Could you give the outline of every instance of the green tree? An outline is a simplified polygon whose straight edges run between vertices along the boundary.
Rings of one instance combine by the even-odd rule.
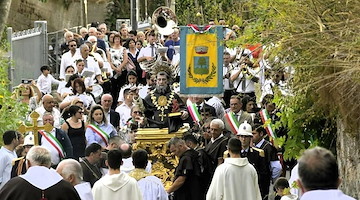
[[[275,67],[284,68],[291,67],[295,71],[291,78],[292,96],[285,98],[277,98],[276,102],[283,110],[281,123],[289,129],[287,140],[282,140],[286,148],[285,154],[289,157],[296,157],[303,150],[314,145],[320,145],[334,149],[336,143],[336,149],[343,181],[342,185],[345,192],[358,199],[360,192],[357,186],[360,169],[358,165],[360,152],[358,145],[360,141],[358,124],[360,117],[358,100],[360,100],[359,67],[360,56],[359,51],[359,44],[360,6],[357,2],[344,0],[335,1],[329,0],[257,0],[246,2],[247,18],[243,20],[246,25],[243,36],[237,42],[241,44],[259,42],[268,47],[265,51],[270,57]]]

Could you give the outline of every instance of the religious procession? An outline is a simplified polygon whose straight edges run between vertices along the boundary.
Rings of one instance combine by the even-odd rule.
[[[107,199],[156,200],[264,200],[356,199],[345,194],[339,189],[341,177],[338,161],[332,150],[312,144],[300,152],[285,145],[284,141],[291,139],[289,126],[279,125],[284,119],[281,99],[295,97],[291,86],[296,70],[292,65],[280,66],[280,58],[270,56],[276,44],[265,45],[260,43],[239,43],[241,36],[246,34],[245,27],[235,23],[231,25],[227,19],[215,17],[200,25],[195,23],[180,24],[176,14],[170,7],[162,6],[156,8],[151,17],[151,26],[143,30],[135,29],[126,23],[122,23],[118,30],[111,30],[106,22],[94,22],[74,32],[64,28],[62,44],[51,48],[58,48],[61,59],[59,66],[54,67],[47,65],[38,66],[39,77],[21,79],[21,83],[12,88],[11,99],[26,106],[26,115],[16,129],[3,131],[0,153],[0,200],[103,200]],[[285,156],[289,151],[298,154],[291,159]]]

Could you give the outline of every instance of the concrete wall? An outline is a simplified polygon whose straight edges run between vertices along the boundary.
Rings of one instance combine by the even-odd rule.
[[[24,30],[25,29],[32,28],[34,21],[39,20],[46,20],[48,23],[48,32],[51,32],[63,29],[81,25],[80,20],[81,13],[80,0],[48,0],[44,3],[38,0],[13,0],[11,6],[8,19],[8,26],[13,27],[14,31]],[[88,22],[96,21],[103,22],[105,18],[106,12],[106,6],[109,0],[88,0]],[[67,9],[64,2],[67,2],[68,7]]]

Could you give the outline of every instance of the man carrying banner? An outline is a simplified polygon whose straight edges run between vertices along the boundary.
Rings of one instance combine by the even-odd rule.
[[[57,128],[53,128],[51,132],[47,132],[44,130],[39,130],[39,144],[49,150],[51,155],[51,166],[56,169],[57,164],[63,159],[68,158],[72,158],[73,156],[73,148],[70,140],[67,134],[62,131],[62,130]],[[54,119],[52,115],[47,113],[43,115],[42,119],[44,124],[49,123],[53,126],[54,124]]]
[[[224,116],[223,121],[225,122],[225,126],[226,130],[230,131],[235,135],[237,134],[238,128],[241,124],[245,121],[252,125],[253,121],[251,115],[241,109],[242,107],[242,103],[241,98],[237,95],[232,95],[230,99],[230,108],[225,111],[226,112]]]

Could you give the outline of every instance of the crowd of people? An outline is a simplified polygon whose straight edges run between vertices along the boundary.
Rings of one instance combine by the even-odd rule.
[[[260,45],[245,45],[233,48],[226,47],[226,41],[235,39],[242,32],[235,24],[230,30],[223,19],[218,21],[219,25],[223,25],[225,46],[223,56],[223,72],[223,95],[205,98],[197,96],[185,97],[180,94],[177,82],[180,78],[173,71],[162,68],[156,71],[159,60],[168,67],[178,68],[180,56],[177,48],[180,44],[179,29],[175,28],[171,35],[164,36],[154,30],[139,31],[131,30],[124,23],[118,31],[108,31],[105,23],[98,24],[93,23],[91,28],[81,28],[79,33],[64,32],[65,42],[60,46],[62,54],[59,78],[55,79],[51,74],[51,70],[47,65],[40,68],[41,74],[36,81],[26,80],[15,89],[13,97],[29,106],[29,113],[35,111],[40,115],[36,122],[40,125],[49,124],[53,127],[51,131],[41,130],[37,133],[28,133],[21,142],[23,135],[14,131],[6,131],[3,136],[4,145],[0,151],[0,199],[93,199],[97,200],[117,198],[134,199],[167,199],[172,198],[176,200],[197,199],[279,199],[286,194],[291,184],[284,177],[287,167],[281,157],[282,148],[273,144],[273,139],[286,134],[286,130],[273,129],[271,125],[277,120],[279,110],[272,101],[276,92],[287,96],[286,82],[291,70],[273,68],[267,58],[267,51]],[[177,131],[181,127],[189,127],[183,138],[172,138],[168,143],[168,150],[180,159],[175,170],[173,184],[165,189],[160,179],[151,175],[151,165],[146,151],[141,149],[133,150],[131,145],[136,143],[136,133],[139,128],[168,128],[169,133]],[[344,196],[337,188],[339,176],[336,161],[331,153],[321,148],[305,151],[304,157],[299,160],[299,187],[297,195],[304,193],[302,200],[321,195],[317,190],[324,189],[337,195]],[[270,191],[270,183],[274,183],[274,191]],[[35,141],[34,134],[38,134],[39,141]],[[210,21],[208,25],[213,25],[214,21]],[[321,171],[321,177],[315,174]]]

